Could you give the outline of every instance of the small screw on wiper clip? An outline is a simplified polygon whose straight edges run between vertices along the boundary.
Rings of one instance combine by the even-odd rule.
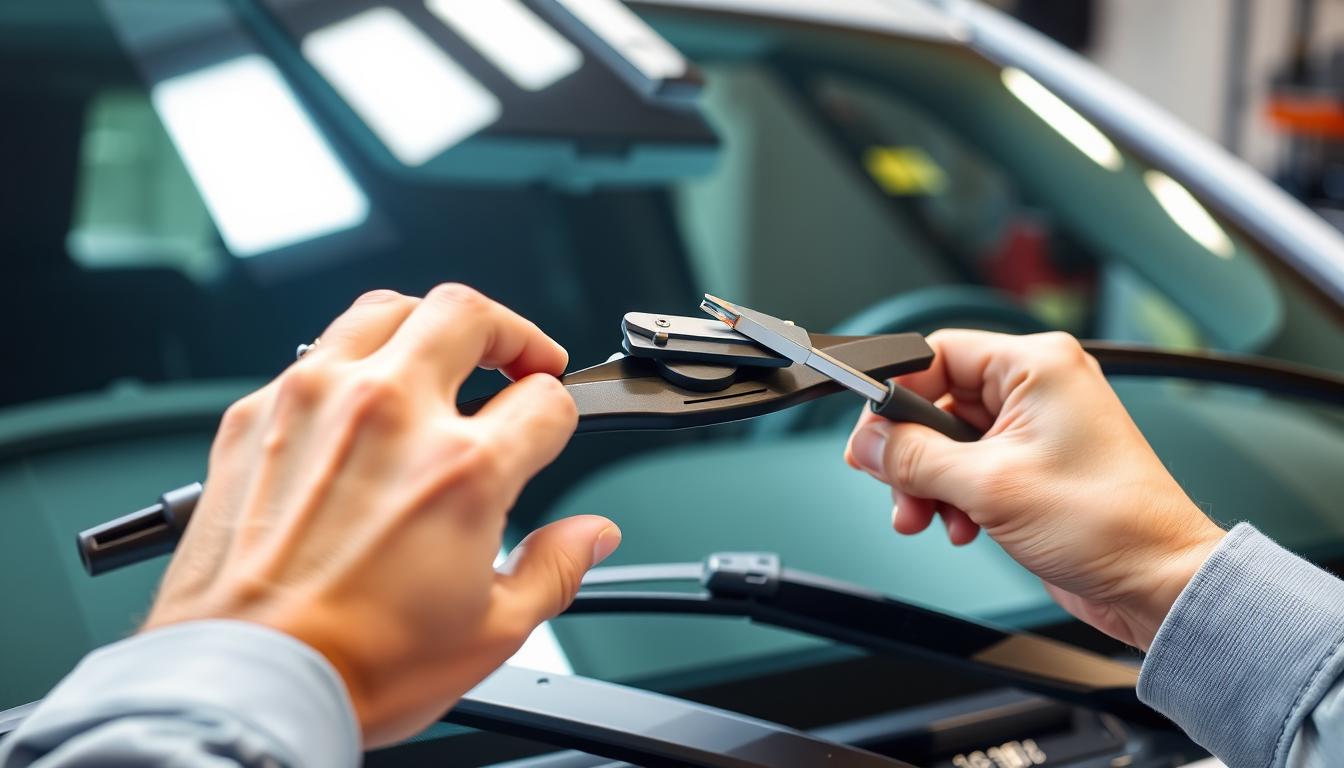
[[[705,293],[701,308],[747,338],[776,353],[816,371],[868,400],[873,411],[888,420],[918,423],[937,430],[958,441],[967,442],[977,440],[981,433],[969,424],[895,383],[883,383],[814,346],[808,331],[792,323]]]

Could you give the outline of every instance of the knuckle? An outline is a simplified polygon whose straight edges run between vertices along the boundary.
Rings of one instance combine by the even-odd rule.
[[[433,288],[426,297],[427,300],[439,303],[471,307],[483,305],[489,301],[485,296],[475,289],[460,283],[444,283]]]
[[[226,455],[237,448],[246,438],[258,422],[262,409],[260,393],[253,393],[231,404],[223,413],[211,447],[210,460],[212,467]]]
[[[956,333],[954,331],[944,328],[939,328],[925,337],[928,344],[937,350],[939,343],[955,337]]]
[[[1084,362],[1086,355],[1077,339],[1070,334],[1063,332],[1052,332],[1041,335],[1040,340],[1047,362],[1063,365],[1078,365]]]
[[[423,443],[417,459],[417,466],[422,466],[427,480],[427,495],[446,501],[452,515],[469,524],[491,524],[513,505],[522,485],[512,462],[499,446],[485,435],[450,421],[450,426],[427,443]]]
[[[1092,373],[1103,376],[1105,372],[1097,358],[1090,353],[1084,350],[1083,355],[1087,366]]]
[[[501,463],[493,448],[475,435],[454,433],[438,441],[435,463],[439,477],[437,485],[453,499],[460,513],[468,516],[483,515],[499,507],[503,494]]]
[[[370,373],[366,372],[353,378],[345,395],[346,405],[345,412],[359,425],[368,427],[393,429],[401,427],[405,422],[408,410],[406,406],[407,395],[404,383],[396,377],[380,372]]]
[[[352,394],[355,398],[369,400],[376,402],[398,402],[405,394],[405,386],[400,378],[387,372],[379,370],[377,371],[365,371],[353,377],[351,384]]]
[[[354,303],[356,305],[378,304],[396,302],[407,298],[404,295],[389,289],[375,289],[361,294]]]
[[[321,399],[327,386],[327,375],[324,369],[312,364],[306,365],[295,365],[282,374],[277,383],[277,401],[287,408],[311,408]]]
[[[222,433],[235,434],[244,430],[255,420],[259,410],[255,392],[236,401],[226,408],[221,418],[220,430]]]
[[[498,450],[490,443],[477,439],[469,442],[463,457],[463,465],[466,469],[465,484],[479,505],[484,505],[497,497],[504,486],[505,474],[504,463]]]

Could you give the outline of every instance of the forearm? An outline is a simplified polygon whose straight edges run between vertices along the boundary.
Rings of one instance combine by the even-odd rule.
[[[1344,669],[1344,583],[1286,551],[1250,527],[1242,524],[1229,533],[1181,594],[1160,629],[1144,664],[1139,686],[1139,697],[1172,720],[1231,767],[1336,765],[1344,756],[1333,750],[1344,727],[1344,709],[1335,690]]]
[[[0,768],[130,765],[218,766],[231,763],[243,766],[330,767],[355,766],[359,760],[358,726],[340,677],[318,653],[279,632],[242,621],[206,621],[181,624],[143,634],[91,653],[47,698],[22,726],[0,744]]]

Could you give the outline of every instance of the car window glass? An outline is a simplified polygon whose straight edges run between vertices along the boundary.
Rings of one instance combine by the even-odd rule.
[[[68,239],[69,256],[82,267],[94,269],[158,266],[173,268],[201,282],[219,272],[221,260],[227,256],[219,246],[208,213],[181,160],[160,123],[147,96],[130,88],[100,92],[89,105],[80,147],[73,216]]]

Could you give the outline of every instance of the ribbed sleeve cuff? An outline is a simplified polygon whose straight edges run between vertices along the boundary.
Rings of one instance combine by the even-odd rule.
[[[1341,641],[1344,637],[1344,583],[1282,548],[1246,523],[1232,529],[1182,592],[1160,628],[1143,665],[1138,688],[1139,698],[1180,725],[1195,741],[1233,766],[1275,766],[1283,764],[1293,736],[1304,718],[1337,678],[1341,665]]]
[[[358,722],[340,676],[320,653],[290,636],[256,624],[241,621],[213,620],[184,623],[141,634],[90,653],[47,697],[40,711],[70,715],[89,712],[118,713],[216,712],[245,724],[274,743],[288,765],[297,768],[353,768],[359,764],[361,753]]]

